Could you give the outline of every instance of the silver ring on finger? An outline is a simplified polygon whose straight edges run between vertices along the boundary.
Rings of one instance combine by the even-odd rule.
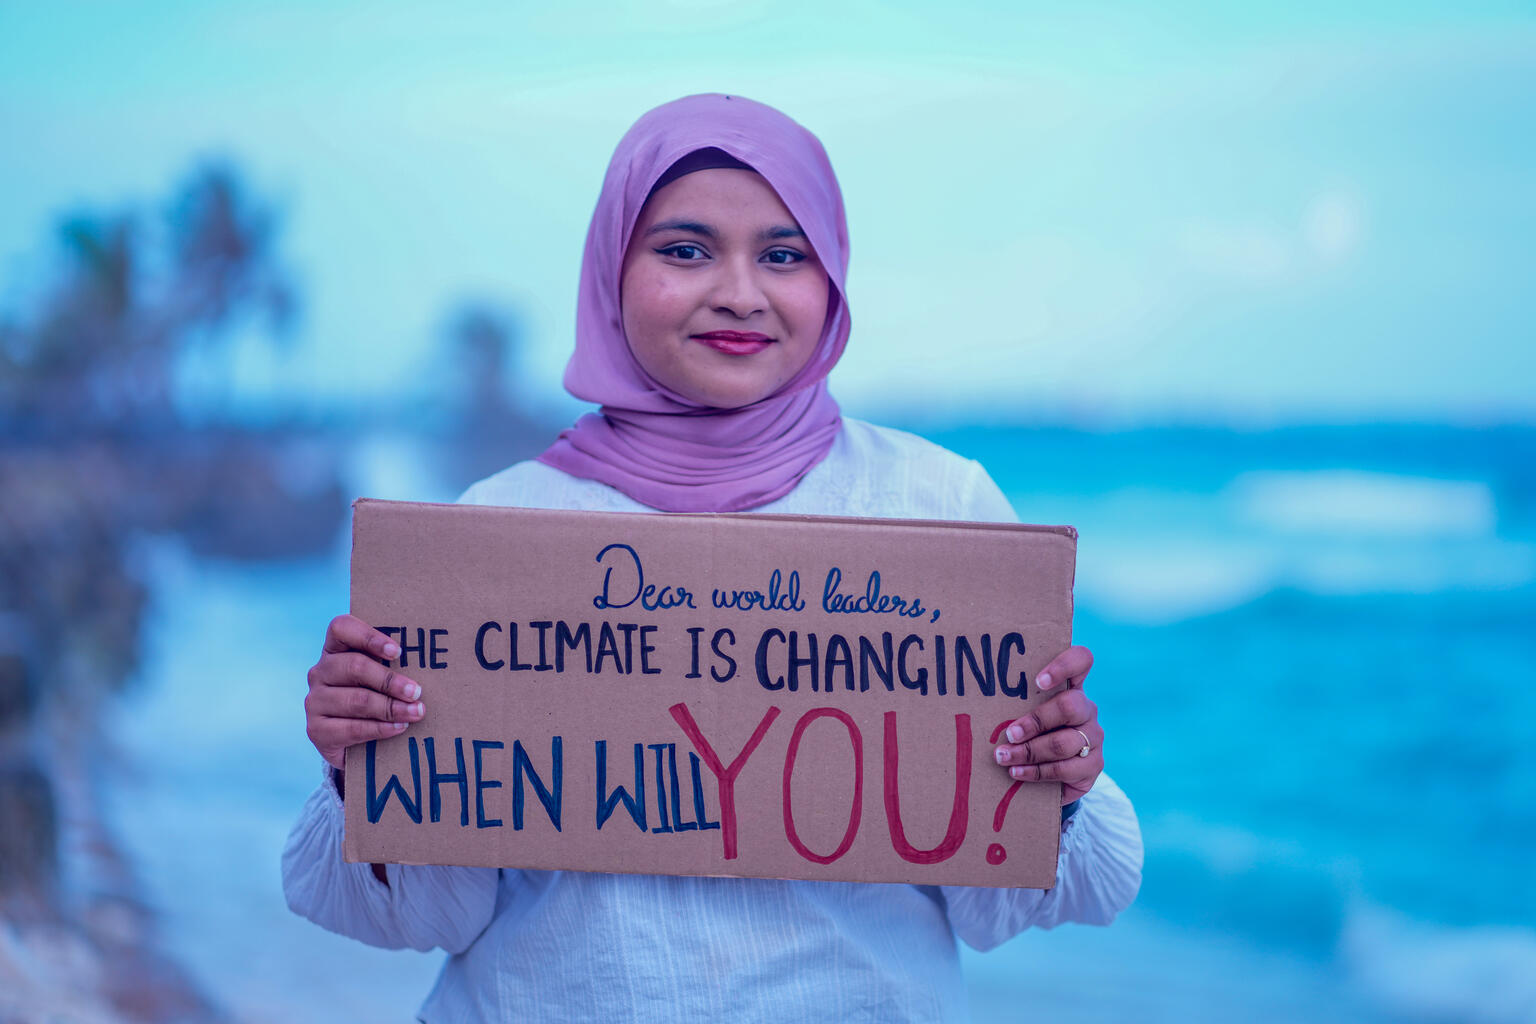
[[[1082,758],[1088,757],[1091,752],[1091,744],[1087,735],[1083,730],[1074,728],[1084,740],[1083,745],[1075,756]]]

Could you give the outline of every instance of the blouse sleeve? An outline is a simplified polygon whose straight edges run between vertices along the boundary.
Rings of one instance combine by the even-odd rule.
[[[1030,927],[1050,928],[1064,922],[1108,924],[1132,902],[1140,887],[1143,851],[1138,821],[1129,799],[1108,774],[1101,774],[1093,788],[1083,797],[1075,814],[1063,825],[1056,886],[1049,890],[944,887],[946,903],[955,932],[968,944],[980,950],[990,949]],[[972,473],[958,517],[975,522],[1019,522],[1019,517],[1000,488],[979,464],[971,461]]]
[[[1020,518],[1003,492],[981,464],[972,460],[965,460],[964,465],[969,472],[963,486],[958,493],[958,506],[955,510],[954,518],[971,522],[1004,523],[1019,523]]]
[[[463,952],[489,924],[494,914],[498,885],[497,868],[402,865],[386,865],[387,886],[378,880],[367,863],[348,863],[342,858],[343,806],[335,788],[333,771],[327,765],[325,781],[312,793],[288,838],[282,857],[283,888],[290,909],[327,929],[383,948],[444,949],[451,953]]]
[[[1107,925],[1132,902],[1140,887],[1143,851],[1138,822],[1128,798],[1107,774],[1101,774],[1092,790],[1083,797],[1075,814],[1063,826],[1055,887],[1048,890],[945,886],[943,891],[951,924],[961,939],[978,950],[989,950],[1030,927],[1051,928],[1065,922]]]

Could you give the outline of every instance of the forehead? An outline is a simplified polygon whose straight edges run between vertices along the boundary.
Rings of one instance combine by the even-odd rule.
[[[799,226],[788,209],[769,183],[755,171],[730,168],[711,168],[686,174],[669,183],[650,196],[642,209],[636,225],[636,234],[662,221],[680,219],[713,221],[709,226],[722,231],[738,226],[757,229],[771,222],[776,226]]]

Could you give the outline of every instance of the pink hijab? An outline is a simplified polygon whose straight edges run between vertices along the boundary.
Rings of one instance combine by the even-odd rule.
[[[565,389],[580,399],[600,403],[600,412],[583,416],[537,460],[576,476],[600,481],[655,509],[685,512],[739,511],[763,505],[788,493],[828,453],[841,425],[839,409],[824,380],[843,352],[851,328],[845,294],[849,239],[839,186],[824,149],[814,135],[776,109],[736,96],[704,93],[667,103],[643,115],[620,140],[609,166],[587,236],[579,288],[575,350],[564,375]],[[700,406],[654,382],[633,357],[621,325],[620,288],[622,262],[637,218],[654,185],[677,160],[704,148],[716,148],[751,166],[772,186],[801,227],[829,276],[832,296],[819,346],[803,369],[774,394],[745,408],[726,410]]]

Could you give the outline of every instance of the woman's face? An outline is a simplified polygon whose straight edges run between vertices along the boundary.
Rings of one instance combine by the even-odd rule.
[[[632,354],[651,378],[673,392],[705,407],[734,409],[763,400],[796,375],[816,351],[828,309],[829,279],[803,232],[768,182],[754,171],[722,168],[687,173],[654,193],[643,208],[624,259],[621,281],[622,323]]]

